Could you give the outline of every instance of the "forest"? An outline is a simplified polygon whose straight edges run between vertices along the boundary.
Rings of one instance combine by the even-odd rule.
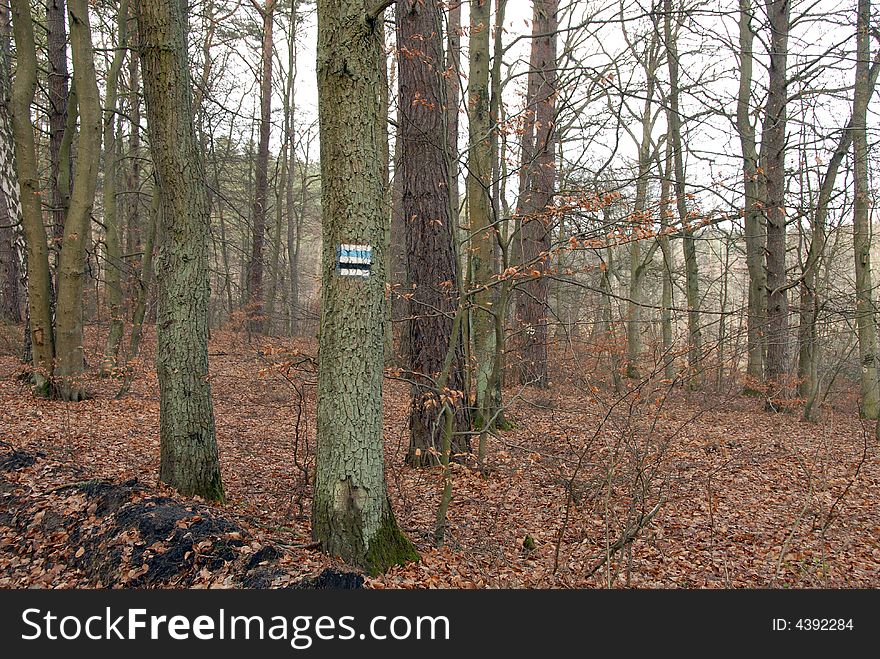
[[[867,0],[92,0],[0,0],[0,588],[578,588],[880,588],[880,396],[874,226],[880,168],[880,12]]]

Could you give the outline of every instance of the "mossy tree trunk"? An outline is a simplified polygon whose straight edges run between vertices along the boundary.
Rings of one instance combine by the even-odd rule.
[[[312,515],[313,534],[324,550],[374,574],[417,557],[414,547],[398,528],[387,496],[385,480],[382,406],[389,208],[386,203],[384,170],[387,157],[386,117],[383,112],[384,60],[381,16],[367,16],[362,0],[319,0],[317,62],[322,188],[322,294],[317,403],[317,456]],[[368,276],[342,276],[335,268],[337,245],[352,243],[372,246],[372,268]]]
[[[175,0],[140,0],[136,6],[146,109],[153,163],[161,199],[160,245],[157,260],[158,304],[157,325],[157,372],[160,390],[160,428],[161,450],[159,479],[187,495],[199,495],[210,500],[224,500],[219,463],[208,369],[208,316],[209,274],[208,269],[209,209],[201,155],[193,124],[191,86],[186,47],[187,18],[183,4]]]
[[[861,366],[861,392],[860,413],[863,418],[877,419],[880,414],[880,383],[878,379],[876,311],[872,281],[871,254],[871,225],[870,214],[871,194],[868,167],[867,111],[872,89],[869,85],[870,49],[870,0],[858,0],[857,35],[857,54],[853,111],[854,208],[853,216],[856,298],[856,316]]]
[[[42,395],[50,394],[54,355],[54,338],[50,307],[51,291],[47,243],[40,205],[40,183],[37,164],[34,128],[31,122],[30,109],[35,95],[37,80],[37,61],[32,18],[30,12],[30,3],[26,0],[13,0],[11,4],[17,59],[16,75],[12,87],[11,102],[13,137],[18,180],[20,185],[23,229],[27,246],[28,275],[27,280],[28,310],[35,390]]]

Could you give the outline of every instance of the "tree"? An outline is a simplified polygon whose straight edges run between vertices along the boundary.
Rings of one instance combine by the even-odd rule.
[[[72,174],[71,146],[75,129],[76,107],[75,95],[70,99],[67,43],[66,10],[65,0],[49,0],[46,4],[47,56],[49,71],[47,90],[48,103],[49,146],[51,202],[53,219],[51,235],[54,242],[61,243],[70,199],[70,187]],[[52,244],[57,260],[62,244]],[[69,100],[73,100],[72,114],[68,117]]]
[[[410,378],[412,382],[410,409],[410,443],[406,462],[415,465],[437,464],[440,445],[440,397],[457,399],[455,431],[466,430],[467,419],[458,397],[464,390],[462,353],[460,333],[453,335],[453,321],[458,304],[458,270],[454,246],[454,223],[451,216],[444,102],[443,53],[440,4],[435,0],[399,0],[396,5],[399,77],[399,117],[400,167],[397,173],[402,190],[401,209],[407,254],[410,316],[408,349]],[[447,349],[452,343],[455,357],[445,386],[452,394],[436,390],[437,379],[443,369]],[[469,451],[466,435],[457,435],[452,447],[454,453]]]
[[[322,187],[322,293],[317,402],[317,449],[312,518],[313,534],[326,551],[374,573],[417,557],[414,548],[398,527],[385,489],[382,394],[386,308],[385,293],[388,240],[384,172],[387,150],[383,96],[384,69],[382,3],[371,13],[365,12],[362,0],[318,0],[318,57],[317,61]],[[372,264],[357,264],[357,269],[337,268],[337,254],[352,244],[365,246],[358,252]]]
[[[766,308],[766,273],[764,269],[764,252],[766,244],[765,226],[762,222],[762,209],[765,196],[761,178],[758,173],[759,155],[756,144],[756,129],[750,118],[750,103],[754,57],[753,51],[755,34],[752,25],[752,9],[751,0],[740,0],[739,17],[739,68],[740,72],[736,114],[736,126],[741,148],[744,197],[743,208],[748,278],[747,344],[747,374],[754,385],[763,380],[764,364],[764,324]]]
[[[40,395],[47,396],[51,393],[54,355],[54,334],[50,308],[51,290],[46,234],[43,225],[40,204],[40,188],[34,134],[30,116],[30,106],[34,99],[37,83],[37,61],[33,25],[30,13],[30,3],[26,0],[13,0],[11,6],[18,63],[12,89],[11,105],[16,167],[21,190],[22,222],[27,248],[28,275],[27,280],[28,311],[35,391]]]
[[[261,60],[259,143],[255,171],[255,182],[252,220],[253,224],[251,258],[248,270],[247,286],[248,290],[248,312],[251,330],[260,333],[263,327],[263,250],[267,215],[269,143],[271,124],[271,108],[274,14],[277,0],[267,0],[262,8],[255,0],[251,1],[263,20]]]
[[[556,180],[556,123],[558,0],[534,0],[533,36],[528,88],[533,97],[527,99],[528,108],[534,108],[534,121],[528,122],[524,133],[523,164],[525,187],[520,196],[521,250],[525,273],[536,273],[520,285],[516,301],[517,323],[522,333],[521,350],[520,383],[544,387],[548,385],[547,360],[547,327],[549,279],[545,270],[550,264],[551,229],[556,216],[552,209]]]
[[[784,393],[783,380],[788,370],[788,300],[786,272],[786,234],[785,167],[787,104],[786,78],[788,51],[788,34],[790,26],[790,0],[767,0],[766,5],[770,28],[770,61],[767,98],[762,133],[761,159],[766,183],[766,206],[765,210],[767,225],[766,260],[767,282],[767,353],[765,377],[770,386],[768,404],[774,406],[774,398]]]
[[[471,0],[470,7],[468,97],[469,143],[468,163],[466,183],[467,191],[470,245],[470,287],[473,291],[473,309],[469,324],[471,339],[474,344],[474,358],[476,371],[475,384],[477,415],[475,422],[478,429],[485,430],[494,414],[494,386],[493,377],[496,347],[494,293],[491,283],[495,273],[494,254],[497,235],[491,204],[492,146],[489,106],[489,57],[491,0]]]
[[[681,227],[686,276],[686,294],[688,309],[688,360],[691,382],[699,383],[703,380],[699,365],[702,348],[700,320],[700,301],[698,264],[694,232],[690,225],[690,219],[687,208],[684,150],[682,139],[682,118],[679,105],[680,97],[678,39],[678,24],[673,31],[672,22],[673,7],[672,0],[664,0],[664,38],[666,45],[666,58],[669,71],[668,117],[670,146],[673,158],[675,200]]]
[[[160,391],[160,479],[186,495],[200,495],[206,499],[223,501],[224,496],[219,463],[208,369],[208,261],[209,211],[202,161],[193,124],[191,85],[186,48],[187,18],[183,4],[176,0],[142,0],[136,3],[140,53],[151,150],[161,203],[160,245],[156,268],[158,285],[157,356],[156,365]]]
[[[855,265],[856,313],[861,369],[860,373],[861,389],[860,413],[864,418],[877,419],[880,415],[880,384],[878,378],[876,312],[874,297],[870,252],[871,248],[870,196],[868,168],[867,111],[873,87],[870,80],[870,0],[858,0],[857,24],[856,37],[857,41],[852,136],[854,168],[853,184],[854,188],[853,243]]]
[[[56,374],[59,398],[69,401],[80,400],[86,394],[79,379],[84,367],[83,338],[83,286],[86,250],[86,239],[89,233],[96,189],[101,143],[102,111],[98,92],[87,0],[70,0],[68,7],[74,83],[80,115],[80,126],[74,175],[67,218],[65,222],[62,247],[58,270],[56,310]]]
[[[105,238],[107,261],[105,271],[105,287],[110,316],[110,327],[104,353],[102,368],[103,373],[108,375],[117,364],[124,327],[124,315],[122,281],[123,263],[120,242],[120,225],[116,195],[117,189],[118,165],[116,124],[119,75],[124,62],[127,45],[128,0],[121,0],[117,12],[117,47],[107,75],[103,129],[104,159],[105,164],[103,186]]]
[[[8,24],[8,9],[4,1],[0,6],[0,319],[21,323],[20,276],[19,250],[17,242],[22,218],[18,179],[15,172],[14,159],[14,145],[12,136],[9,57],[10,41],[7,31]]]

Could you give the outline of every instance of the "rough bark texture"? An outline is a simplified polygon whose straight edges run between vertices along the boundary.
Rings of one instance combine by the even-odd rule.
[[[494,414],[493,406],[492,375],[495,358],[495,325],[493,307],[496,296],[489,286],[495,273],[494,260],[494,248],[497,241],[491,206],[492,149],[490,132],[489,85],[490,0],[470,0],[469,66],[468,85],[469,145],[467,187],[471,265],[470,288],[477,291],[473,296],[474,307],[469,325],[474,346],[476,403],[478,414],[476,421],[481,428]]]
[[[752,83],[754,33],[751,24],[752,12],[751,0],[740,0],[739,25],[739,45],[740,71],[736,123],[740,141],[743,165],[744,205],[743,209],[748,277],[747,349],[748,356],[747,374],[754,385],[763,380],[764,362],[764,328],[766,309],[766,273],[764,269],[764,252],[766,244],[766,236],[762,212],[764,196],[758,173],[759,158],[756,143],[755,128],[750,118],[750,99]]]
[[[253,227],[251,247],[251,256],[248,272],[248,317],[251,331],[261,332],[264,324],[263,313],[264,296],[263,289],[263,252],[267,213],[269,144],[271,125],[272,68],[274,15],[276,0],[267,0],[263,8],[255,4],[263,19],[260,90],[261,88],[259,143],[256,161],[252,218]]]
[[[443,93],[443,55],[440,6],[437,0],[402,0],[397,3],[397,33],[399,56],[399,131],[400,155],[398,175],[401,188],[401,215],[408,259],[409,305],[408,376],[412,381],[410,412],[410,441],[407,462],[414,465],[438,464],[443,423],[440,399],[448,394],[437,390],[437,380],[443,368],[448,347],[452,344],[455,355],[446,386],[454,392],[456,415],[455,431],[466,430],[467,420],[460,396],[464,392],[461,334],[453,335],[453,322],[458,302],[458,281],[454,247],[453,223],[450,214]],[[469,451],[469,444],[460,435],[452,443],[453,454]]]
[[[368,20],[361,0],[319,0],[317,60],[322,188],[322,296],[317,403],[317,449],[312,521],[313,535],[327,551],[374,574],[417,557],[414,547],[398,528],[387,495],[385,482],[382,407],[388,235],[384,175],[387,144],[383,106],[384,57],[381,18]],[[344,243],[372,245],[372,269],[368,277],[340,276],[335,267],[337,245]]]
[[[524,163],[522,176],[526,179],[524,198],[520,201],[522,261],[528,280],[520,285],[516,301],[517,327],[521,333],[519,379],[521,384],[531,384],[541,387],[548,387],[547,350],[549,280],[544,272],[550,264],[549,252],[552,228],[556,219],[552,209],[556,180],[555,154],[556,150],[556,111],[558,0],[534,0],[533,36],[528,89],[535,95],[527,100],[527,105],[534,108],[534,121],[526,123],[524,138],[530,148],[523,148]]]
[[[50,178],[52,217],[52,238],[59,243],[62,241],[70,191],[71,167],[69,138],[65,149],[65,133],[68,123],[68,91],[69,77],[67,53],[67,41],[65,0],[48,0],[46,4],[47,54],[49,73],[47,89],[48,105]],[[60,249],[61,245],[56,243],[52,249]]]
[[[854,210],[853,222],[856,295],[856,315],[861,366],[861,394],[860,413],[864,418],[877,419],[880,414],[880,384],[878,380],[876,310],[873,295],[871,260],[870,255],[871,247],[870,194],[868,167],[867,110],[872,90],[869,86],[870,48],[870,0],[858,0],[856,77],[853,108]]]
[[[770,25],[770,61],[767,104],[761,151],[766,187],[767,246],[766,251],[767,285],[767,355],[765,376],[770,388],[768,399],[772,402],[774,398],[784,394],[784,380],[788,367],[788,293],[785,289],[786,279],[785,146],[787,107],[786,78],[790,8],[790,0],[767,0],[767,9]]]
[[[58,394],[62,400],[80,400],[84,395],[83,386],[79,379],[84,367],[83,340],[83,286],[87,240],[96,190],[101,141],[102,114],[96,79],[87,0],[70,0],[68,7],[70,25],[73,75],[80,115],[80,128],[77,148],[76,165],[58,270],[56,312],[56,370]]]
[[[160,390],[160,433],[161,437],[160,480],[188,495],[199,495],[210,500],[224,500],[219,464],[208,370],[208,262],[209,213],[202,161],[193,125],[191,90],[186,44],[187,21],[183,5],[175,0],[140,0],[136,5],[147,117],[155,171],[161,196],[160,246],[157,261],[158,301],[157,333],[158,339],[156,364]]]
[[[124,61],[127,44],[128,0],[121,0],[118,8],[117,31],[117,48],[107,76],[104,119],[104,168],[103,191],[106,258],[104,273],[107,306],[110,317],[110,324],[101,372],[108,374],[116,367],[124,328],[124,313],[122,283],[123,262],[120,241],[120,226],[116,195],[118,171],[117,140],[116,132],[118,88],[119,75]]]
[[[15,79],[12,88],[12,115],[16,165],[21,192],[22,220],[27,248],[28,270],[28,312],[35,387],[39,394],[48,395],[50,391],[54,354],[54,339],[50,308],[51,288],[46,237],[40,206],[40,187],[33,127],[30,117],[30,108],[34,98],[37,80],[37,62],[30,5],[26,0],[14,0],[11,4],[16,49],[18,61]]]

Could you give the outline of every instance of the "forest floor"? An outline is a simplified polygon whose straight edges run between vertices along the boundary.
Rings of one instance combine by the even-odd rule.
[[[467,463],[456,465],[445,547],[433,548],[434,519],[442,487],[440,470],[405,468],[408,385],[388,377],[384,394],[387,482],[397,520],[421,552],[422,560],[364,581],[371,588],[639,587],[644,588],[880,587],[880,453],[872,425],[856,414],[857,386],[844,386],[823,405],[819,423],[803,422],[798,411],[768,414],[761,400],[710,388],[690,392],[657,378],[629,382],[627,392],[616,396],[607,382],[607,367],[587,345],[566,349],[554,369],[557,381],[547,390],[508,389],[510,430],[488,440],[488,474]],[[87,376],[88,400],[68,404],[34,398],[18,376],[23,368],[7,346],[0,349],[0,587],[313,587],[332,574],[353,587],[362,584],[341,562],[314,550],[309,523],[315,444],[315,341],[264,338],[250,342],[245,334],[219,330],[210,341],[211,374],[221,466],[228,503],[220,507],[181,497],[157,483],[159,402],[153,361],[156,338],[149,332],[129,393],[117,399],[120,379]],[[85,348],[90,365],[97,365],[106,330],[89,326]]]

